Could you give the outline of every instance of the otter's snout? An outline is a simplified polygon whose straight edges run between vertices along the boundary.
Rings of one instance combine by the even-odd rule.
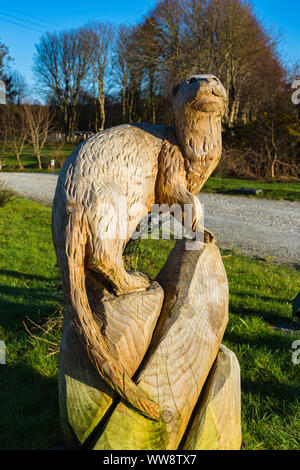
[[[227,100],[227,96],[225,88],[222,84],[215,76],[211,75],[194,75],[186,79],[186,83],[191,87],[191,94],[193,94],[195,99],[199,98],[203,95],[207,95],[211,94],[218,97],[223,99],[225,101]]]
[[[204,74],[202,75],[192,75],[185,80],[182,84],[174,88],[173,93],[173,104],[182,105],[188,104],[200,111],[207,112],[215,112],[224,110],[227,99],[226,90],[218,78],[213,75]]]

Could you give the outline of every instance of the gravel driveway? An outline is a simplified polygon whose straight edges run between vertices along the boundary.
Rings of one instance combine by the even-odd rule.
[[[7,187],[13,190],[20,195],[25,197],[47,205],[52,205],[52,201],[54,196],[57,182],[57,174],[28,173],[0,173],[0,183],[3,183]]]
[[[278,201],[212,194],[200,193],[199,198],[204,207],[205,220],[205,226],[215,234],[218,242],[223,248],[236,248],[240,251],[253,256],[273,257],[276,261],[300,265],[300,202]],[[51,206],[57,180],[57,175],[53,174],[23,173],[0,173],[0,181],[21,195]]]

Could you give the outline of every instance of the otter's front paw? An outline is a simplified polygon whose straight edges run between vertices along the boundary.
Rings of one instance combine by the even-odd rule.
[[[131,272],[130,275],[130,280],[135,288],[134,290],[143,290],[147,289],[150,285],[150,281],[147,275],[141,272]]]
[[[150,281],[148,277],[148,276],[143,273],[139,272],[127,272],[127,274],[122,285],[119,285],[115,292],[116,295],[122,295],[127,293],[136,292],[142,291],[147,289],[150,285]]]

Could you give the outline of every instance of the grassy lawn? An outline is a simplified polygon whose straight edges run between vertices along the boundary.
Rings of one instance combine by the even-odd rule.
[[[50,219],[51,209],[21,198],[14,198],[0,209],[0,339],[6,342],[7,354],[7,365],[0,365],[0,449],[42,449],[60,443],[63,439],[60,429],[57,386],[58,352],[63,306],[59,275],[51,239]],[[291,268],[279,266],[226,251],[222,253],[230,285],[230,318],[223,343],[235,352],[240,362],[242,381],[242,420],[244,449],[300,449],[300,365],[294,365],[291,360],[291,343],[300,338],[299,324],[295,324],[291,315],[291,301],[299,291],[300,272]],[[127,260],[131,267],[143,270],[153,277],[159,272],[175,242],[164,240],[144,240],[130,246],[127,251]],[[288,336],[284,331],[273,327],[297,329]]]
[[[56,145],[52,144],[48,144],[43,148],[41,158],[43,168],[42,170],[38,170],[37,159],[34,155],[33,148],[31,145],[27,145],[24,149],[20,157],[22,163],[25,168],[21,171],[36,172],[47,172],[51,171],[48,167],[52,158],[56,160],[56,171],[59,172],[58,164],[58,160],[62,159],[70,155],[76,146],[77,145],[71,144],[64,144],[66,143]],[[0,159],[2,162],[2,171],[19,171],[18,163],[16,158],[11,151],[6,149],[4,153],[0,150]]]
[[[270,199],[281,200],[300,201],[300,182],[273,182],[257,181],[233,179],[216,177],[210,177],[205,184],[201,191],[204,192],[224,194],[232,194],[235,189],[241,188],[262,189],[263,193],[256,196],[242,196],[245,197],[265,198]]]

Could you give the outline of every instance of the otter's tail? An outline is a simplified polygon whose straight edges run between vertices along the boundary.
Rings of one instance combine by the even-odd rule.
[[[88,301],[85,283],[84,263],[88,232],[88,226],[86,218],[75,206],[69,212],[65,236],[66,236],[65,253],[61,253],[65,258],[64,264],[61,268],[65,294],[69,303],[72,317],[82,342],[91,360],[94,364],[102,378],[120,395],[132,405],[135,409],[154,420],[159,420],[159,410],[158,405],[148,399],[145,393],[139,389],[137,385],[133,382],[126,372],[118,359],[109,348],[94,318]]]

